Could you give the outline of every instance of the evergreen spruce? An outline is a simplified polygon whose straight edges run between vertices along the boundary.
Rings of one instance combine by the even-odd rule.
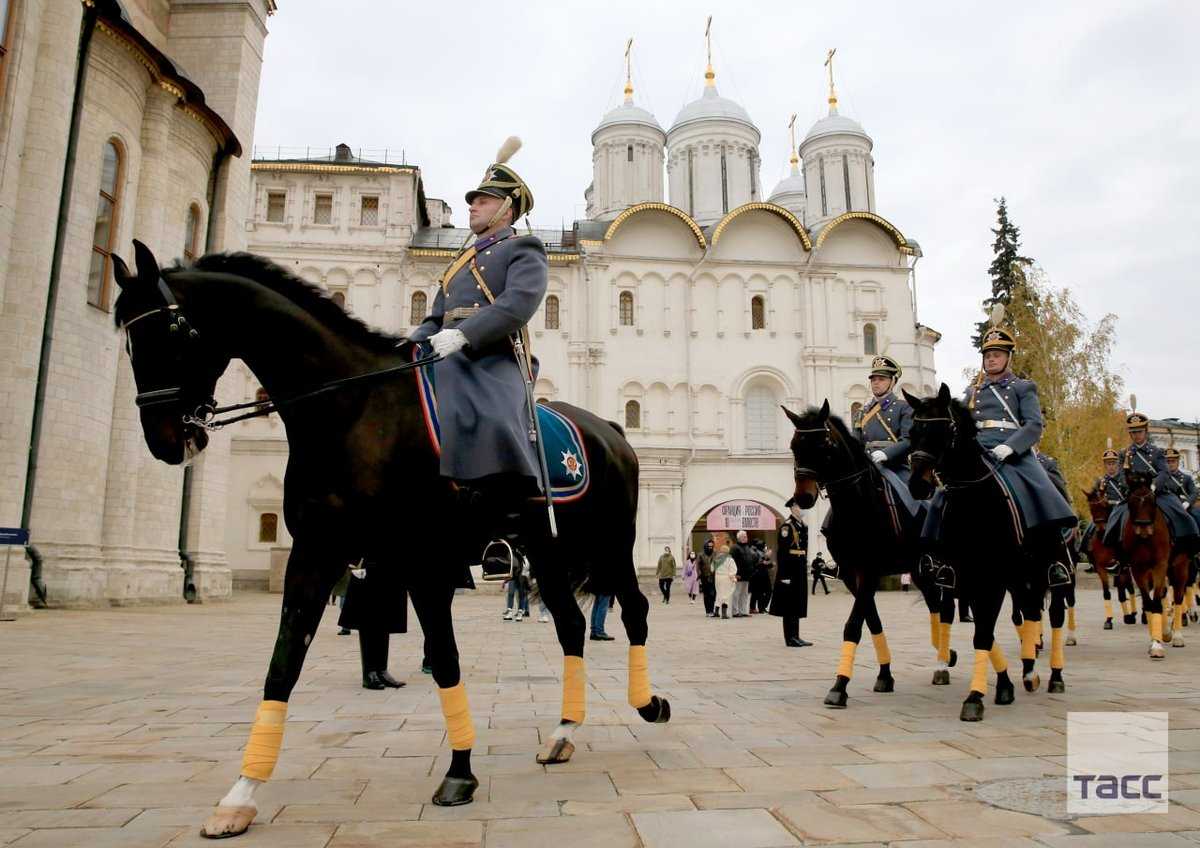
[[[991,230],[995,237],[993,245],[994,257],[988,271],[993,285],[991,296],[983,301],[984,312],[989,312],[994,304],[1001,303],[1009,307],[1015,293],[1022,297],[1033,296],[1024,286],[1024,272],[1022,267],[1031,264],[1032,260],[1020,254],[1020,229],[1009,220],[1005,198],[1001,197],[997,202],[997,227]],[[986,318],[977,324],[977,331],[973,341],[977,349],[982,343],[982,337],[990,325]]]

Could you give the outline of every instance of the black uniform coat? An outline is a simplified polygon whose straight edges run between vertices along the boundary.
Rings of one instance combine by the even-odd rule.
[[[807,559],[808,527],[791,515],[779,528],[777,539],[777,572],[769,609],[770,614],[782,617],[806,618],[808,601],[807,582],[808,570]]]
[[[543,243],[534,236],[516,236],[509,227],[480,242],[475,265],[496,301],[490,304],[467,264],[448,282],[446,291],[439,289],[430,314],[408,338],[421,343],[445,327],[462,330],[469,345],[434,365],[441,444],[441,475],[458,480],[473,480],[499,473],[514,473],[534,478],[538,476],[538,459],[528,436],[529,424],[525,384],[508,337],[525,326],[538,310],[548,286],[548,261]],[[474,315],[458,320],[444,319],[449,310],[458,308],[475,309]]]
[[[344,604],[337,624],[343,628],[362,631],[384,631],[388,633],[407,633],[408,596],[398,568],[393,564],[379,564],[369,560],[365,564],[366,575],[362,578],[351,576]]]

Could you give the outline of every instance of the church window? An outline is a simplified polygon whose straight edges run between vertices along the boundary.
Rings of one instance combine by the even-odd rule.
[[[821,193],[822,215],[828,215],[828,206],[826,192],[826,180],[825,173],[824,158],[820,158],[819,163],[820,189]]]
[[[850,181],[848,163],[848,158],[844,153],[842,157],[844,186],[845,194],[846,212],[852,209]]]
[[[278,513],[267,512],[260,514],[258,540],[261,543],[273,543],[277,541],[278,529]]]
[[[377,226],[379,223],[379,196],[361,196],[360,226]]]
[[[93,243],[88,281],[87,303],[107,311],[112,267],[111,255],[116,238],[120,199],[119,188],[123,179],[123,161],[122,152],[113,138],[106,142],[103,150],[99,197],[94,226]]]
[[[766,325],[765,306],[764,298],[760,295],[756,295],[751,300],[751,328],[755,330],[764,329]]]
[[[333,197],[331,193],[318,193],[315,197],[314,205],[313,224],[332,224],[332,203]]]
[[[748,451],[761,452],[774,452],[777,448],[777,418],[778,408],[774,395],[769,388],[760,385],[750,388],[745,397],[746,447]]]
[[[633,155],[634,151],[633,145],[627,145],[627,161],[631,163],[635,160]]]
[[[687,167],[688,189],[688,211],[689,215],[694,215],[694,162],[693,149],[689,147],[687,151]]]
[[[877,331],[875,325],[868,323],[863,327],[863,338],[864,354],[873,356],[877,354]]]
[[[750,171],[751,200],[756,200],[758,197],[757,174],[757,155],[753,151],[748,158]]]
[[[425,320],[427,311],[427,295],[423,292],[414,292],[411,298],[410,319],[410,324],[415,326],[421,323]]]
[[[546,298],[544,311],[545,317],[545,329],[550,330],[555,330],[559,329],[559,298],[555,295],[550,295]]]
[[[722,197],[722,205],[723,213],[728,213],[728,193],[727,170],[726,149],[722,146],[721,155],[721,175]]]
[[[625,429],[641,429],[641,408],[639,402],[635,400],[628,400],[625,405]]]
[[[334,291],[331,296],[332,301],[345,310],[346,305],[346,300],[345,293],[341,291]]]
[[[634,298],[632,292],[626,291],[621,291],[619,298],[619,324],[622,326],[634,326]]]
[[[285,211],[286,192],[268,192],[267,199],[267,208],[266,221],[274,223],[284,223]]]
[[[855,423],[856,427],[863,407],[863,403],[855,401],[851,406],[851,421]]]
[[[869,158],[864,158],[864,171],[865,177],[864,182],[866,194],[865,204],[868,211],[874,211],[872,205],[872,175]]]
[[[189,262],[193,262],[199,251],[199,224],[201,213],[197,204],[193,203],[189,207],[185,227],[185,239],[183,249],[183,258]]]

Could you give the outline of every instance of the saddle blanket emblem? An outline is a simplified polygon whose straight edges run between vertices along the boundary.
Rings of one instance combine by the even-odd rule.
[[[583,496],[590,486],[590,467],[582,437],[576,425],[560,413],[539,403],[536,408],[549,472],[554,504],[569,503]],[[433,368],[417,368],[415,372],[419,397],[430,441],[436,453],[441,452],[436,393]]]

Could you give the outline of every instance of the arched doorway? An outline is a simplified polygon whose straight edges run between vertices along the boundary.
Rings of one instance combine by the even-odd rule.
[[[724,544],[733,544],[738,530],[745,530],[751,540],[762,539],[767,546],[774,547],[776,531],[783,516],[770,506],[754,500],[731,500],[715,505],[692,526],[689,540],[691,549],[699,552],[708,539],[713,539],[716,551]]]

